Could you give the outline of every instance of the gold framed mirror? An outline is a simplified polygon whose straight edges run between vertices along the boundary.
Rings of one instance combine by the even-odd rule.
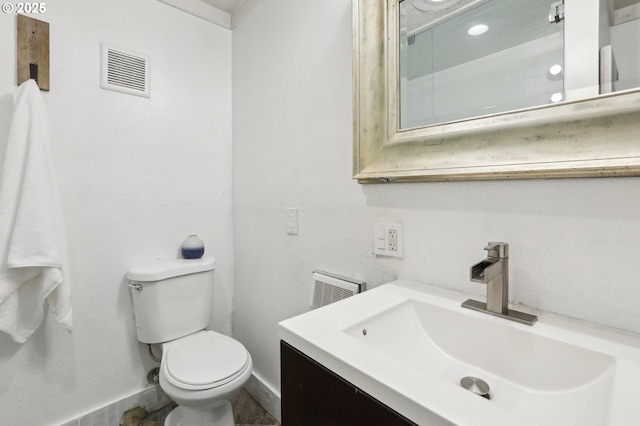
[[[400,0],[353,0],[353,74],[354,146],[353,175],[361,183],[465,180],[625,176],[640,176],[640,90],[634,89],[585,99],[527,108],[426,126],[401,129],[399,123],[399,93],[398,50],[400,34],[398,12]]]

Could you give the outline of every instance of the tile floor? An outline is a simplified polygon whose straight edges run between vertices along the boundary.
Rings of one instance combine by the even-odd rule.
[[[250,394],[243,389],[237,397],[232,402],[235,421],[237,426],[247,426],[260,425],[279,426],[279,423],[266,411],[252,398]]]

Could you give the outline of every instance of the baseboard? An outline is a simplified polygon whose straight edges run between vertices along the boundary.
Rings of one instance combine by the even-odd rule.
[[[244,386],[244,388],[264,409],[280,423],[282,423],[281,408],[281,397],[279,392],[262,377],[254,371],[250,378]]]
[[[88,413],[69,421],[64,422],[59,426],[79,426],[83,425],[102,426],[112,426],[121,424],[123,413],[128,410],[135,407],[143,407],[149,412],[155,411],[173,402],[165,395],[159,385],[155,385],[146,388],[125,398],[104,406],[92,412]]]
[[[159,385],[154,385],[115,402],[106,405],[94,411],[62,423],[60,426],[79,426],[83,425],[102,426],[112,426],[121,424],[123,413],[134,407],[143,407],[149,412],[156,411],[172,402],[161,389]],[[245,390],[272,416],[280,423],[282,422],[280,401],[281,401],[280,393],[257,373],[253,372],[250,378],[244,386]]]

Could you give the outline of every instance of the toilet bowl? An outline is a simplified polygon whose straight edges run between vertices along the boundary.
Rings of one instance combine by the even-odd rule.
[[[138,340],[147,344],[162,343],[163,353],[160,368],[160,386],[167,396],[179,405],[165,420],[166,426],[235,426],[231,400],[241,389],[251,375],[253,366],[250,354],[241,343],[225,335],[205,329],[209,324],[213,292],[212,283],[215,260],[211,257],[192,260],[181,259],[159,262],[130,269],[127,274],[132,295]]]
[[[160,369],[160,386],[169,397],[180,405],[170,413],[165,422],[166,426],[234,426],[234,421],[230,402],[250,377],[252,370],[252,360],[250,355],[240,343],[224,335],[211,331],[203,331],[163,344],[163,359]]]

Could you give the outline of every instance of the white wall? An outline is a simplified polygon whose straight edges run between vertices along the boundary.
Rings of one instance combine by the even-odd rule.
[[[483,287],[468,280],[469,266],[483,257],[486,242],[499,239],[510,243],[512,300],[538,308],[640,333],[640,290],[636,265],[640,250],[640,178],[359,185],[352,180],[351,73],[351,0],[264,0],[238,24],[233,33],[233,170],[235,225],[235,270],[234,335],[252,351],[256,371],[275,387],[279,388],[279,354],[276,327],[279,320],[307,311],[314,269],[322,269],[365,279],[372,288],[398,276],[478,295],[483,293]],[[403,222],[405,259],[376,259],[372,254],[374,221]],[[285,233],[285,207],[299,207],[299,236],[290,236]]]
[[[15,425],[58,424],[145,388],[147,370],[157,364],[150,361],[145,347],[137,342],[129,292],[125,278],[126,268],[139,263],[178,256],[179,243],[190,233],[197,233],[205,240],[207,251],[217,257],[214,328],[230,334],[233,267],[231,181],[231,32],[152,0],[116,0],[102,1],[62,0],[47,3],[47,13],[35,17],[51,23],[51,92],[43,93],[52,125],[53,149],[61,187],[70,249],[75,330],[69,335],[51,318],[23,345],[14,344],[7,335],[0,333],[0,423]],[[151,99],[145,99],[99,89],[100,45],[102,41],[151,56]],[[4,152],[16,78],[15,15],[1,14],[0,21],[0,144]]]

